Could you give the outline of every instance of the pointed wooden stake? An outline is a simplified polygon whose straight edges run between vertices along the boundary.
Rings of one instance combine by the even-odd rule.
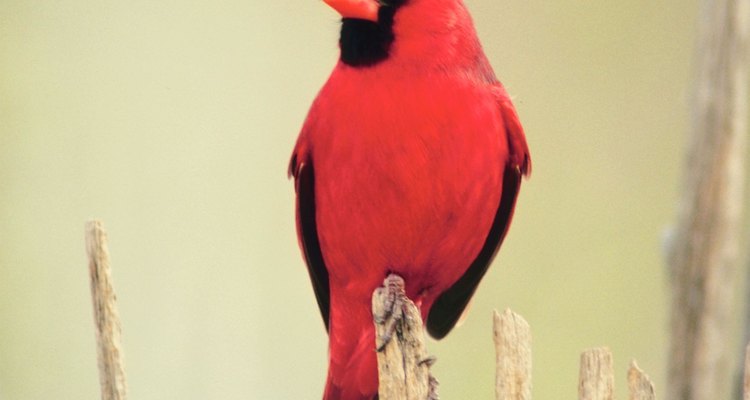
[[[126,400],[126,384],[120,344],[121,328],[115,302],[116,298],[112,284],[109,255],[107,245],[107,237],[100,221],[94,220],[86,223],[86,245],[89,261],[89,267],[98,350],[98,361],[102,400]]]
[[[384,286],[375,290],[372,299],[372,307],[376,332],[376,342],[379,377],[379,400],[428,400],[437,399],[437,381],[430,375],[430,367],[434,360],[426,353],[424,329],[419,310],[413,302],[405,296],[403,279],[395,275],[391,275],[384,281]]]
[[[630,400],[655,400],[655,396],[653,384],[650,379],[638,366],[635,360],[632,360],[629,368],[627,377],[630,396]]]

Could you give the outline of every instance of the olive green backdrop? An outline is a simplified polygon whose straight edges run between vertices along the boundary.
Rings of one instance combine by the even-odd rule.
[[[294,233],[292,183],[285,178],[288,157],[308,107],[336,60],[338,20],[334,12],[317,0],[235,1],[1,1],[0,6],[0,400],[91,399],[99,397],[94,333],[83,234],[84,220],[100,217],[108,230],[121,318],[129,392],[131,399],[320,399],[325,376],[326,338]],[[625,372],[631,356],[664,388],[668,288],[660,251],[660,236],[673,217],[686,126],[696,1],[575,1],[467,0],[488,56],[515,101],[528,135],[535,170],[523,187],[510,235],[478,292],[467,322],[441,342],[429,342],[443,399],[492,399],[494,358],[491,339],[491,309],[511,307],[527,319],[533,328],[534,396],[539,399],[576,398],[578,358],[582,349],[607,344],[614,352],[619,398],[624,398]]]

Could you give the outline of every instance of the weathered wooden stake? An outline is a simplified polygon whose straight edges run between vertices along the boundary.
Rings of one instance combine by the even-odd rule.
[[[632,360],[629,368],[627,377],[630,396],[630,400],[655,400],[655,396],[653,384],[650,379],[638,366],[635,360]]]
[[[100,221],[94,220],[86,223],[86,247],[88,255],[91,285],[98,352],[98,362],[102,400],[126,400],[126,384],[120,344],[121,328],[115,302],[116,296],[112,284],[109,255],[107,245],[107,237]]]
[[[372,298],[372,306],[376,332],[376,343],[379,374],[379,400],[426,400],[437,399],[437,382],[430,374],[430,367],[434,359],[428,356],[424,342],[425,335],[419,310],[413,302],[405,296],[403,279],[395,275],[390,275],[384,282],[384,287],[376,289]]]
[[[743,199],[748,118],[748,31],[750,27],[750,0],[701,0],[695,63],[695,85],[693,90],[687,154],[684,166],[677,222],[666,253],[672,282],[671,337],[668,364],[667,400],[711,400],[728,398],[729,371],[727,366],[731,306],[736,278]]]
[[[613,361],[611,351],[605,347],[588,349],[581,354],[579,382],[579,400],[612,400],[614,391],[614,380]]]
[[[494,310],[493,323],[493,332],[496,354],[496,384],[495,388],[496,400],[531,400],[531,367],[532,363],[531,352],[531,335],[528,323],[519,315],[507,308],[502,315]]]

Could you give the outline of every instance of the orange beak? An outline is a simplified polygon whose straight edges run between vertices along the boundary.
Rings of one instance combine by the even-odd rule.
[[[368,20],[375,22],[377,22],[379,5],[377,0],[324,0],[327,4],[333,8],[344,18],[352,18]]]

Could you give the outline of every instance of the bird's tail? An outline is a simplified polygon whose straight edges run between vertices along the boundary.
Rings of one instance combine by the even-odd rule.
[[[347,302],[348,307],[336,307],[336,297],[332,296],[330,328],[329,337],[329,370],[323,400],[370,400],[377,399],[378,381],[377,363],[375,345],[375,331],[369,304],[364,304],[353,307],[351,303]]]

